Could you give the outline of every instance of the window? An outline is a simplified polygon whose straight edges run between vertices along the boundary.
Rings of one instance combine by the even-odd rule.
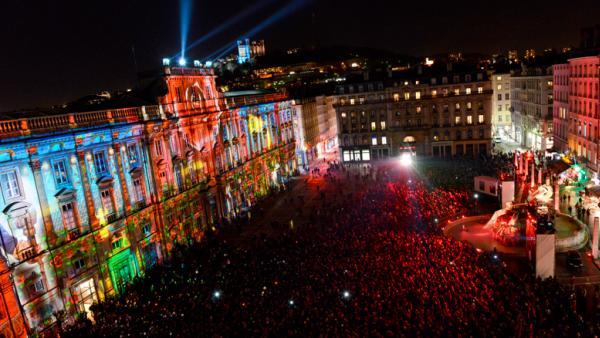
[[[454,91],[454,95],[460,95],[460,89],[459,88],[455,88]]]
[[[155,147],[155,151],[158,156],[162,156],[163,155],[163,151],[162,142],[160,139],[156,139],[154,143]]]
[[[112,242],[112,248],[113,250],[118,249],[122,247],[123,240],[122,238],[118,238]]]
[[[137,148],[135,144],[129,144],[127,147],[127,153],[130,165],[132,165],[137,164],[138,160],[138,155]]]
[[[478,86],[477,91],[479,94],[483,93],[483,87],[479,87]]]
[[[502,77],[501,76],[497,76],[497,80],[500,81],[502,80]]]
[[[99,152],[94,153],[94,161],[96,172],[96,174],[103,174],[107,172],[108,171],[105,152],[101,151]]]
[[[471,108],[472,110],[472,103],[471,102],[467,102],[466,107],[466,108],[470,110]]]
[[[465,92],[466,92],[467,95],[470,95],[471,93],[471,88],[466,88]]]
[[[359,97],[359,104],[364,104],[365,100],[364,97]]]
[[[375,131],[376,129],[376,122],[372,121],[374,122],[371,122],[371,131]]]
[[[63,225],[66,230],[71,230],[77,228],[76,218],[75,217],[74,206],[73,202],[68,202],[70,203],[66,203],[61,206]]]
[[[68,183],[68,179],[66,167],[65,160],[57,160],[59,161],[54,161],[53,166],[55,181],[57,185]]]
[[[150,234],[151,230],[151,226],[150,223],[145,223],[147,224],[144,224],[142,228],[142,232],[147,235]]]
[[[21,196],[20,188],[16,172],[16,170],[13,170],[0,174],[0,181],[4,197],[7,200]]]
[[[455,116],[455,125],[457,125],[461,123],[461,116]]]
[[[382,131],[386,130],[386,121],[380,121],[380,126]]]
[[[502,94],[497,94],[497,98],[499,101],[502,100]]]
[[[479,114],[478,117],[478,122],[479,124],[483,124],[484,122],[484,116],[483,114]]]
[[[106,215],[110,215],[114,213],[114,210],[112,198],[110,189],[106,189],[101,191],[101,201]]]
[[[363,149],[361,153],[362,157],[362,161],[370,161],[370,151],[367,149]]]
[[[355,105],[355,99],[353,98],[350,99],[350,104],[353,105]]]
[[[502,110],[502,105],[498,105],[497,110],[499,112],[503,111]]]
[[[502,115],[498,115],[498,122],[502,122]]]
[[[505,110],[508,111],[510,110],[510,104],[506,104],[505,106]]]
[[[135,191],[135,195],[137,202],[143,201],[145,200],[144,191],[142,183],[141,178],[137,178],[133,180],[134,189]]]
[[[416,109],[416,113],[419,114],[422,112],[422,108],[421,106],[417,106]]]
[[[372,136],[372,145],[376,146],[378,144],[377,139],[377,137],[376,136]]]
[[[45,291],[43,280],[40,278],[34,282],[32,287],[34,292],[37,293],[41,293]]]
[[[473,123],[472,115],[468,115],[467,118],[467,124],[470,125]]]
[[[351,160],[351,152],[347,150],[343,151],[343,161],[346,162],[352,161]]]
[[[410,92],[405,92],[404,94],[404,98],[405,100],[409,100],[410,98]]]
[[[79,258],[73,262],[73,266],[76,273],[84,268],[85,268],[85,261],[83,258]]]
[[[346,112],[342,112],[341,115],[342,118],[346,118],[347,117],[347,113]]]
[[[509,100],[510,96],[510,94],[509,93],[505,93],[505,100]]]
[[[460,110],[461,106],[460,103],[455,103],[455,110],[458,110],[456,111]]]
[[[432,90],[431,94],[433,97],[437,96],[437,90]]]
[[[381,139],[381,144],[383,145],[387,145],[387,138],[386,136],[382,136]]]
[[[502,90],[502,84],[498,84],[497,86],[497,90]]]
[[[419,100],[421,98],[421,94],[420,91],[416,91],[415,94],[415,99]]]
[[[398,93],[394,93],[393,96],[394,101],[396,101],[396,102],[400,100],[400,95]]]

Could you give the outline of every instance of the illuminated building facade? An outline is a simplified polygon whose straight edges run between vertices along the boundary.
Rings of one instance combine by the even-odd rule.
[[[493,92],[492,99],[492,128],[493,136],[503,139],[513,139],[514,137],[513,128],[511,119],[510,102],[510,73],[504,73],[502,74],[495,74],[491,75],[492,87]]]
[[[227,98],[217,91],[212,70],[197,68],[167,68],[163,76],[168,88],[168,94],[158,99],[159,104],[88,112],[17,116],[0,122],[0,183],[2,194],[0,201],[1,281],[0,334],[7,337],[46,332],[50,334],[59,312],[65,310],[67,322],[78,313],[88,313],[91,305],[111,295],[122,293],[133,279],[168,256],[174,244],[201,239],[207,227],[218,227],[224,220],[233,218],[270,190],[279,188],[294,169],[294,138],[291,120],[291,103],[281,94]]]
[[[553,65],[553,99],[553,136],[554,146],[557,151],[564,153],[568,152],[569,146],[568,142],[569,128],[569,76],[570,72],[569,63],[557,64]]]
[[[568,60],[568,120],[569,124],[567,141],[569,150],[578,157],[579,161],[585,164],[596,173],[598,172],[598,131],[600,107],[600,55],[573,58]]]
[[[492,115],[491,110],[491,84],[486,74],[478,72],[456,72],[449,71],[429,75],[419,74],[403,80],[393,80],[390,84],[378,83],[354,85],[339,87],[335,107],[337,113],[341,158],[344,162],[368,161],[397,156],[401,151],[410,150],[418,154],[430,156],[476,156],[481,153],[488,154],[491,150]]]
[[[511,91],[510,95],[511,99],[511,116],[513,124],[515,128],[515,141],[524,148],[537,151],[551,149],[553,145],[553,82],[552,67],[536,67],[528,68],[524,67],[522,71],[512,74],[510,83]]]

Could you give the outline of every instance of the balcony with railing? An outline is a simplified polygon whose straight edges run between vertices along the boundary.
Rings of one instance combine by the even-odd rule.
[[[157,105],[153,106],[146,106],[115,109],[86,112],[77,112],[61,114],[12,119],[0,121],[0,139],[44,133],[77,129],[110,124],[131,123],[137,123],[145,121],[160,119],[165,115],[163,113],[171,109],[167,105]]]

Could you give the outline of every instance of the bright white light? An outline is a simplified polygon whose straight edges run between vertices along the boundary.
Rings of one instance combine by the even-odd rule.
[[[185,58],[180,58],[178,62],[180,66],[184,66],[186,65],[186,61]]]
[[[294,305],[294,300],[289,300],[289,305],[292,306]]]
[[[162,62],[163,64],[163,66],[169,66],[170,64],[170,59],[168,58],[163,58]]]
[[[213,293],[213,297],[216,299],[219,299],[221,295],[221,292],[220,291],[216,291]]]
[[[349,299],[351,295],[349,291],[345,290],[346,291],[343,291],[342,295],[344,299]]]
[[[201,62],[199,60],[195,60],[193,61],[194,67],[201,67]]]
[[[476,198],[477,200],[479,196],[476,192],[474,195],[475,200]]]
[[[205,67],[211,67],[213,66],[213,62],[212,61],[208,61],[205,63]]]
[[[409,153],[403,153],[400,157],[400,164],[405,167],[407,167],[411,166],[413,162],[412,157],[413,156]]]

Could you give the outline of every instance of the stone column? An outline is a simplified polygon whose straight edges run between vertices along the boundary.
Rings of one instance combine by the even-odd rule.
[[[43,178],[41,172],[41,164],[39,160],[33,160],[29,163],[33,173],[36,190],[40,205],[44,226],[45,231],[47,239],[47,245],[51,248],[53,247],[56,241],[57,237],[53,227],[53,222],[51,216],[50,209],[47,198],[46,192],[44,186]]]
[[[131,210],[131,202],[129,196],[126,179],[124,174],[122,157],[121,153],[120,144],[118,143],[113,144],[114,151],[116,158],[116,162],[119,178],[121,189],[123,200],[124,211],[127,215]]]
[[[79,169],[81,174],[81,182],[84,193],[85,199],[88,215],[89,225],[92,230],[97,229],[99,224],[98,220],[96,216],[92,193],[90,187],[88,172],[85,155],[85,151],[78,151],[77,156],[79,165]]]

